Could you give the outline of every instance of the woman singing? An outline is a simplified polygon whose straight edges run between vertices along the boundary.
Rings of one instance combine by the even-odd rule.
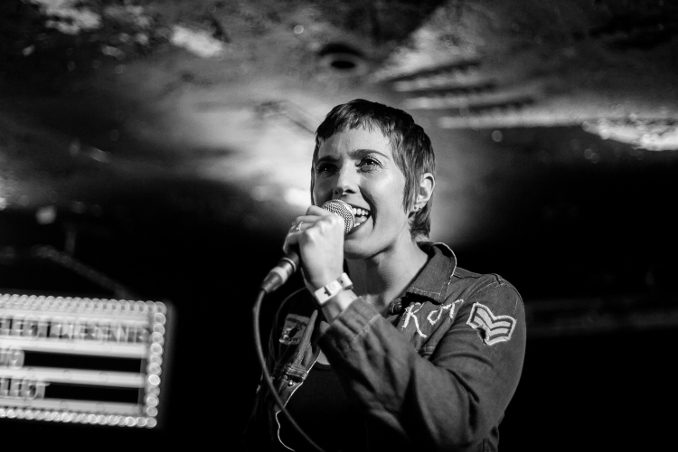
[[[283,301],[274,320],[267,357],[268,369],[288,412],[312,441],[326,451],[497,451],[500,423],[519,382],[523,364],[526,334],[523,301],[514,287],[497,274],[477,274],[458,267],[456,257],[446,244],[426,241],[430,228],[431,202],[435,186],[435,158],[429,138],[406,112],[373,102],[359,99],[334,107],[317,130],[311,178],[312,205],[295,221],[285,240],[285,249],[299,248],[305,286]],[[243,438],[247,450],[315,450],[284,416],[265,384],[260,384],[253,412]],[[355,226],[345,235],[343,218],[318,206],[336,198],[347,203],[355,217]]]

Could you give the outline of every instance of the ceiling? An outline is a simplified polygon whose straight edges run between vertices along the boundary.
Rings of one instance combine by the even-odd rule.
[[[663,209],[672,192],[678,137],[678,7],[671,1],[576,0],[568,2],[529,0],[226,1],[146,1],[4,0],[0,6],[0,210],[6,218],[25,217],[2,241],[9,247],[47,244],[140,288],[148,283],[113,256],[122,249],[153,267],[161,265],[140,251],[150,241],[162,250],[167,241],[191,251],[190,260],[201,259],[195,248],[208,252],[211,245],[188,240],[217,241],[218,231],[228,231],[221,240],[280,244],[291,219],[306,209],[314,129],[332,106],[360,96],[410,111],[432,137],[438,160],[438,180],[432,238],[452,243],[470,267],[506,273],[535,298],[646,290],[669,273],[675,222]],[[545,273],[560,274],[577,265],[587,281],[568,291]],[[633,234],[642,234],[646,241],[625,243]],[[164,293],[159,282],[150,293]],[[527,274],[543,275],[532,282]]]

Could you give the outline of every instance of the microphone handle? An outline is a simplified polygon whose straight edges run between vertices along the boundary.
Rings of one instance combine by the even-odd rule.
[[[285,254],[285,256],[280,259],[278,263],[268,274],[262,283],[261,288],[263,290],[267,293],[271,293],[276,290],[285,283],[292,274],[299,268],[300,262],[300,258],[297,251],[293,250]]]

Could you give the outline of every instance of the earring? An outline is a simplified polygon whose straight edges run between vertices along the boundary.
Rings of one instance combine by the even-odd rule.
[[[414,206],[414,211],[418,211],[420,208],[420,206]]]

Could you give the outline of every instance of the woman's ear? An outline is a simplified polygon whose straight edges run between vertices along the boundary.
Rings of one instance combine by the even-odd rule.
[[[421,209],[431,198],[433,194],[435,186],[435,178],[432,173],[424,173],[420,178],[419,183],[417,188],[417,192],[415,200],[415,206],[418,207],[417,210]]]

